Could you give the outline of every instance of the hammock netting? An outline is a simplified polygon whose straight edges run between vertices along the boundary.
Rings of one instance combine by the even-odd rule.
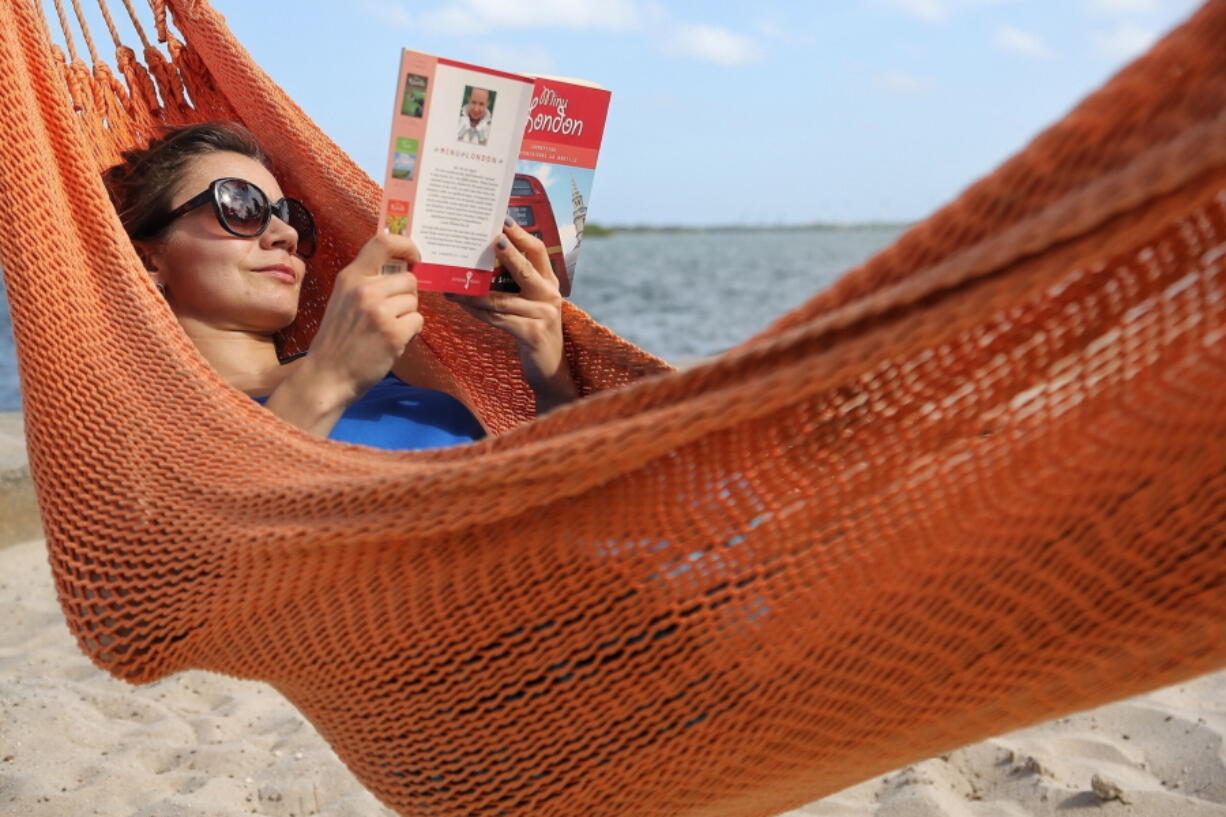
[[[220,380],[192,347],[146,276],[106,196],[99,172],[161,124],[225,117],[246,123],[274,157],[284,189],[317,212],[323,239],[287,352],[309,345],[333,276],[375,229],[379,190],[254,63],[205,0],[154,0],[142,61],[116,37],[115,69],[61,52],[34,0],[2,0],[0,15],[0,242],[18,350],[29,452],[59,597],[81,648],[112,675],[139,683],[192,667],[269,682],[297,706],[377,797],[404,815],[766,815],[797,806],[876,774],[975,740],[1215,670],[1226,661],[1226,1],[1211,2],[1001,167],[764,333],[699,368],[679,373],[567,306],[567,356],[586,398],[537,420],[509,341],[434,295],[423,296],[426,331],[413,345],[430,383],[463,399],[499,434],[473,445],[432,452],[385,452],[321,440],[293,429]]]

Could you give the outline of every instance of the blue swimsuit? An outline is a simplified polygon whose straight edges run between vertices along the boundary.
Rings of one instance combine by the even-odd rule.
[[[475,416],[459,401],[444,392],[411,386],[390,373],[345,410],[329,434],[329,439],[391,450],[408,450],[445,447],[471,442],[484,437],[485,433]],[[253,398],[262,405],[267,398]]]

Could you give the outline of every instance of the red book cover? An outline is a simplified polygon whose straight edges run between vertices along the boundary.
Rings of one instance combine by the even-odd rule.
[[[509,214],[523,227],[545,242],[563,296],[570,295],[590,200],[594,174],[611,96],[608,90],[555,78],[538,77],[535,84],[508,208]]]
[[[528,77],[406,50],[401,56],[385,179],[381,227],[411,237],[422,252],[422,261],[413,267],[420,289],[481,295],[494,288],[515,289],[509,274],[496,275],[492,244],[507,214],[545,243],[563,296],[570,293],[610,97],[609,91],[566,80]],[[391,264],[386,272],[403,271],[404,264]]]

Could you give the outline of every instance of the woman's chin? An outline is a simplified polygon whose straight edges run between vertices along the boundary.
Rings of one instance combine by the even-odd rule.
[[[297,314],[296,303],[295,308],[286,312],[279,313],[270,320],[269,325],[269,331],[274,334],[282,331],[292,325],[296,318]]]
[[[273,335],[285,329],[293,323],[297,314],[297,303],[284,307],[271,307],[260,310],[253,310],[247,313],[241,323],[242,330],[258,334]]]
[[[297,316],[299,306],[298,295],[296,288],[293,293],[285,292],[281,297],[270,299],[262,305],[259,317],[262,323],[267,327],[270,332],[278,332],[293,323]]]

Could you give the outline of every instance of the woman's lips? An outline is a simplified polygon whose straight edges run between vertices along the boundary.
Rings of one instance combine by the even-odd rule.
[[[295,272],[291,267],[284,265],[274,265],[267,267],[258,269],[257,272],[268,274],[286,283],[292,284],[297,282],[297,276]]]

